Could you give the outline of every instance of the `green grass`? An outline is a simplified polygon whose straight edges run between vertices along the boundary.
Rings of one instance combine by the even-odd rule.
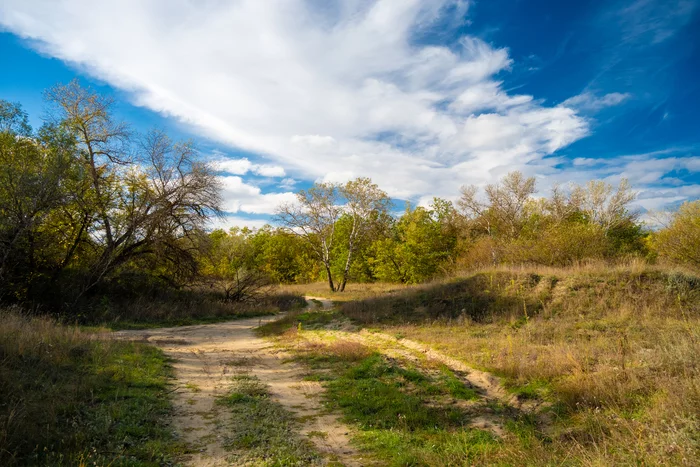
[[[0,466],[35,465],[70,466],[75,465],[156,466],[171,462],[184,450],[176,441],[168,424],[170,412],[169,385],[171,370],[168,360],[159,349],[142,344],[94,339],[76,329],[57,325],[47,319],[29,319],[3,310],[0,322]]]
[[[472,415],[469,409],[456,404],[453,399],[471,400],[478,396],[473,390],[464,386],[454,374],[444,367],[439,372],[429,371],[370,352],[360,359],[361,353],[350,349],[360,344],[336,342],[326,347],[313,346],[312,350],[300,351],[297,357],[312,369],[311,379],[321,380],[326,388],[325,399],[329,407],[342,412],[344,421],[358,429],[355,439],[361,449],[377,459],[381,465],[398,466],[441,465],[465,465],[481,462],[501,444],[490,432],[468,427]]]
[[[691,465],[700,455],[700,364],[700,278],[689,274],[642,265],[625,267],[531,268],[503,268],[480,271],[462,277],[414,287],[385,297],[375,297],[341,306],[342,313],[359,325],[376,327],[383,332],[419,341],[499,377],[506,388],[536,414],[512,414],[503,406],[492,409],[506,419],[507,447],[491,456],[491,462],[526,465]]]
[[[550,395],[552,390],[550,382],[544,379],[534,379],[521,384],[517,384],[511,379],[506,379],[506,388],[513,394],[517,396],[520,400],[529,399],[543,399]]]
[[[318,464],[320,460],[311,443],[298,435],[299,422],[278,403],[271,400],[267,387],[255,377],[247,375],[240,375],[233,378],[233,387],[229,393],[218,401],[231,409],[231,423],[228,427],[228,436],[225,440],[225,446],[232,451],[232,459],[236,464],[274,466],[305,466]]]
[[[450,369],[443,365],[441,368],[442,375],[440,379],[442,383],[450,395],[456,398],[466,400],[475,400],[479,398],[478,393],[472,388],[466,386]]]

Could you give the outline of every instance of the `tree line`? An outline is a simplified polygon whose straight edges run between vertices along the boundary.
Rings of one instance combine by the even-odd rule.
[[[546,197],[536,197],[536,179],[515,171],[481,190],[474,186],[464,186],[456,203],[435,197],[428,207],[406,204],[403,214],[395,215],[390,197],[368,178],[359,178],[343,184],[319,183],[297,193],[296,202],[279,206],[273,224],[256,230],[245,228],[207,232],[207,219],[221,214],[220,186],[215,171],[203,160],[190,142],[175,142],[160,130],[141,134],[114,118],[113,101],[73,82],[53,87],[46,94],[50,115],[39,130],[32,129],[20,105],[0,100],[0,302],[68,310],[84,299],[105,293],[114,282],[150,281],[169,288],[202,287],[218,290],[223,301],[250,301],[272,284],[326,280],[330,290],[342,292],[349,281],[418,283],[457,271],[497,264],[536,264],[563,266],[591,259],[614,260],[631,256],[683,264],[691,268],[700,268],[700,202],[685,203],[658,232],[646,228],[630,205],[636,196],[625,179],[616,186],[600,181],[555,188]]]

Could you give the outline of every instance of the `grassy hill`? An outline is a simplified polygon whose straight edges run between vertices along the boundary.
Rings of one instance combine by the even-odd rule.
[[[554,415],[534,421],[527,430],[513,428],[509,436],[514,442],[491,460],[508,463],[518,460],[531,465],[691,465],[700,453],[700,278],[691,275],[641,266],[613,268],[592,267],[569,269],[496,269],[343,304],[342,313],[357,323],[424,343],[501,377],[506,387],[521,399],[535,398],[547,401]]]

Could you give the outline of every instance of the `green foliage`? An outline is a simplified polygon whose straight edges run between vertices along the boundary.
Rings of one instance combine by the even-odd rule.
[[[251,246],[254,252],[254,265],[267,275],[273,282],[285,284],[310,282],[318,279],[320,275],[317,263],[307,245],[298,237],[282,230],[273,228],[269,226],[265,226],[250,236]]]
[[[28,125],[26,116],[18,105],[0,101],[0,301],[46,306],[54,311],[69,312],[98,286],[129,270],[145,270],[175,286],[188,282],[197,271],[191,238],[204,227],[208,217],[219,209],[219,184],[210,168],[199,160],[196,151],[190,143],[174,143],[163,133],[154,131],[146,135],[135,135],[123,124],[114,120],[111,100],[82,87],[74,81],[66,85],[58,85],[47,92],[47,99],[53,107],[55,118],[34,134]]]
[[[692,202],[684,203],[675,214],[667,227],[658,232],[653,243],[661,257],[672,262],[688,266],[700,271],[700,200]]]
[[[420,207],[413,209],[408,205],[405,213],[391,228],[389,237],[378,240],[373,244],[372,255],[369,261],[373,274],[379,279],[385,281],[395,281],[405,283],[418,283],[434,277],[451,259],[457,243],[457,237],[445,231],[445,224],[438,211],[430,210]]]
[[[549,197],[535,198],[536,180],[515,171],[486,187],[483,199],[475,186],[463,187],[457,204],[436,197],[430,207],[410,207],[399,217],[389,215],[390,197],[368,178],[358,178],[344,184],[318,183],[297,193],[297,203],[279,206],[277,220],[282,226],[204,233],[206,219],[217,212],[220,200],[218,179],[189,142],[175,143],[160,131],[138,136],[113,117],[111,100],[73,83],[54,87],[46,94],[58,117],[34,133],[21,106],[0,100],[0,301],[27,304],[70,314],[92,300],[103,285],[138,272],[173,288],[203,284],[219,292],[224,302],[248,302],[265,294],[271,284],[304,283],[326,279],[332,292],[344,290],[347,282],[389,281],[410,284],[422,283],[458,270],[501,264],[569,265],[592,259],[611,261],[632,256],[655,257],[697,267],[697,209],[688,205],[673,226],[651,239],[628,206],[635,196],[626,180],[615,187],[599,180],[565,190],[555,187]]]

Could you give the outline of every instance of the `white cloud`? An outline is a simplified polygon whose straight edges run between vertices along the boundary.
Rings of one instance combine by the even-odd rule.
[[[230,213],[238,213],[240,212],[258,214],[274,214],[276,207],[284,203],[291,202],[295,200],[294,194],[290,192],[270,193],[263,193],[260,188],[245,181],[239,176],[220,176],[223,188],[223,210]]]
[[[236,159],[224,158],[220,158],[210,162],[216,171],[237,175],[246,175],[254,165],[246,158]]]
[[[207,228],[212,230],[219,229],[227,231],[234,227],[247,227],[255,229],[258,229],[271,222],[264,219],[253,219],[246,217],[231,215],[226,215],[226,216],[210,218],[208,223]]]
[[[545,107],[528,95],[514,95],[504,90],[495,75],[509,70],[512,62],[506,49],[494,47],[475,37],[463,36],[456,48],[420,45],[413,39],[430,28],[459,26],[444,19],[445,7],[457,5],[464,13],[469,2],[402,0],[353,1],[324,4],[302,0],[211,2],[125,0],[121,2],[6,0],[0,7],[0,21],[7,29],[32,40],[40,51],[78,65],[87,72],[131,94],[135,103],[183,120],[207,136],[265,156],[272,164],[257,166],[244,159],[223,162],[222,169],[235,176],[250,173],[273,177],[292,176],[309,180],[370,176],[396,197],[454,193],[462,183],[479,182],[501,167],[517,168],[539,159],[587,134],[588,122],[567,109]]]
[[[263,164],[253,164],[249,159],[245,158],[236,159],[225,157],[221,152],[214,153],[217,158],[211,161],[213,168],[217,171],[235,175],[244,175],[250,173],[266,177],[276,177],[274,178],[284,177],[286,173],[283,167],[277,165]]]
[[[298,181],[292,178],[286,178],[282,180],[281,180],[278,186],[282,189],[288,190],[292,190],[296,186],[297,182]]]
[[[268,165],[265,164],[261,165],[256,165],[253,170],[258,175],[268,177],[285,177],[286,173],[283,167],[274,165]]]
[[[606,94],[600,97],[591,92],[587,91],[565,100],[561,105],[569,108],[587,111],[598,111],[608,107],[616,106],[627,100],[632,96],[628,93],[621,93],[615,92]]]
[[[464,14],[470,2],[450,0],[361,0],[326,2],[303,0],[241,0],[225,2],[193,2],[186,0],[125,0],[118,2],[95,2],[88,0],[4,0],[0,5],[0,26],[28,39],[41,52],[64,60],[128,93],[134,103],[178,119],[196,128],[203,135],[266,158],[264,165],[214,154],[215,166],[224,174],[226,209],[234,213],[271,213],[278,202],[294,199],[290,191],[298,179],[340,181],[359,176],[369,176],[394,197],[418,199],[428,196],[454,196],[461,184],[489,182],[513,169],[576,178],[557,169],[562,159],[550,155],[589,134],[589,120],[576,113],[622,103],[630,95],[613,93],[598,97],[586,92],[552,108],[534,97],[505,90],[498,75],[509,72],[512,62],[508,51],[466,34],[454,48],[420,44],[419,35],[434,28],[449,28],[461,25],[444,15],[455,5]],[[282,178],[279,193],[266,193],[241,177],[249,175]],[[590,165],[579,160],[582,169]]]

